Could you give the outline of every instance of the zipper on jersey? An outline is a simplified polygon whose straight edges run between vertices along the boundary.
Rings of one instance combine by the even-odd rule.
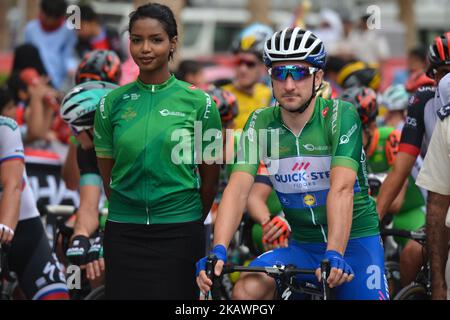
[[[304,128],[304,127],[301,129],[298,135],[295,135],[290,128],[288,128],[284,123],[283,126],[284,127],[295,137],[297,152],[297,156],[300,156],[300,152],[299,139]]]
[[[146,223],[148,226],[150,223],[150,218],[148,204],[146,196],[148,193],[148,178],[146,173],[144,176],[145,181],[144,182],[144,194],[146,209],[147,220]],[[146,163],[147,163],[146,159],[147,155],[147,151],[148,129],[149,117],[147,114],[146,119],[146,121],[144,139],[144,166],[145,170],[147,170],[147,168],[145,168]],[[149,105],[151,108],[151,103],[153,99],[151,99]],[[152,85],[152,91],[154,87]],[[150,112],[150,117],[151,115],[151,110]]]

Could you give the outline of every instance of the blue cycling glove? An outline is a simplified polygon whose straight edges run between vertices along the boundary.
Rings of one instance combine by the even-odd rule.
[[[335,268],[343,270],[343,273],[345,273],[349,275],[354,275],[354,273],[351,267],[344,259],[342,255],[338,252],[334,250],[327,250],[325,253],[324,258],[329,260],[330,262],[330,268]]]
[[[216,245],[212,250],[209,255],[214,255],[218,260],[222,260],[226,265],[227,259],[227,249],[222,245]],[[196,277],[198,276],[201,271],[206,269],[206,262],[208,257],[203,257],[203,258],[199,260],[196,264]]]

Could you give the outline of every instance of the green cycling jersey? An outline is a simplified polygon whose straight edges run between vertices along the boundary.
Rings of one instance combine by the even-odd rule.
[[[368,189],[366,159],[362,144],[361,123],[356,109],[349,103],[337,100],[327,100],[317,97],[312,115],[298,136],[294,135],[288,127],[283,123],[280,107],[258,109],[249,117],[240,141],[237,163],[233,166],[233,172],[243,171],[255,175],[257,172],[260,159],[264,162],[287,219],[291,226],[293,239],[300,242],[327,242],[327,226],[326,201],[330,186],[330,170],[337,165],[353,169],[358,175],[354,185],[353,216],[350,238],[356,238],[374,235],[379,233],[379,223],[374,201],[368,196]],[[264,140],[266,145],[258,144]]]
[[[95,150],[98,158],[110,158],[115,160],[111,176],[108,220],[119,222],[145,224],[182,223],[200,219],[202,215],[202,206],[199,190],[200,184],[197,167],[202,161],[215,161],[219,155],[213,152],[207,152],[208,146],[220,137],[221,125],[220,116],[214,102],[209,95],[189,84],[172,76],[165,82],[158,85],[150,85],[137,81],[113,90],[100,101],[95,115],[94,138]],[[214,129],[208,137],[208,129]]]

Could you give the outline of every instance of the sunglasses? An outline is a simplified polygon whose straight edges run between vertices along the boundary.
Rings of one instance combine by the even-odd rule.
[[[236,65],[239,66],[244,65],[248,67],[249,68],[254,68],[257,64],[257,62],[249,60],[243,59],[239,59],[236,61]]]
[[[269,68],[268,72],[273,80],[285,81],[290,74],[292,79],[296,81],[300,80],[312,74],[318,70],[318,68],[312,67],[307,67],[296,65],[289,65],[285,66],[281,66]]]

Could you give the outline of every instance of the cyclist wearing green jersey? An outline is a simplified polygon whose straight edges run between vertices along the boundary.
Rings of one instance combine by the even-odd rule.
[[[99,167],[106,193],[109,199],[109,211],[104,234],[105,282],[106,299],[195,299],[199,296],[195,281],[195,263],[204,253],[204,230],[203,221],[210,209],[217,190],[219,167],[215,162],[221,155],[208,147],[212,143],[221,142],[221,122],[219,113],[212,98],[208,94],[189,84],[178,80],[169,72],[169,64],[177,45],[177,24],[170,8],[160,4],[152,3],[138,7],[131,15],[129,25],[131,56],[140,69],[138,79],[111,92],[100,101],[95,114],[94,127],[94,143]]]
[[[271,183],[267,169],[262,163],[257,174],[248,199],[248,211],[253,220],[260,223],[253,226],[252,230],[253,240],[256,245],[261,251],[265,251],[279,247],[287,247],[290,234],[290,227],[284,217],[281,206]],[[326,99],[330,99],[332,92],[329,82],[323,81],[321,87],[317,90],[316,95]]]
[[[287,247],[267,252],[253,261],[252,265],[266,266],[293,264],[300,268],[315,269],[320,280],[319,267],[321,259],[329,259],[332,268],[327,282],[334,288],[337,299],[388,299],[384,274],[384,253],[379,234],[379,224],[374,202],[368,195],[365,156],[362,145],[361,123],[355,108],[351,104],[338,100],[327,100],[314,96],[322,80],[326,54],[322,41],[309,31],[298,28],[288,28],[275,34],[265,43],[265,61],[271,75],[274,95],[280,106],[256,110],[248,119],[240,144],[240,154],[220,204],[214,235],[215,245],[212,252],[218,259],[214,273],[219,276],[227,257],[227,247],[242,217],[260,160],[268,167],[270,177],[292,230],[292,239]],[[274,297],[276,286],[275,280],[265,275],[247,274],[241,277],[234,289],[234,298],[255,299],[270,299]],[[205,272],[206,257],[197,262],[197,283],[203,292],[209,291],[212,284]],[[249,154],[258,135],[264,134],[263,129],[267,129],[267,141],[273,146],[266,148],[261,144],[258,148],[261,153]],[[318,281],[314,276],[299,276],[298,280]]]

